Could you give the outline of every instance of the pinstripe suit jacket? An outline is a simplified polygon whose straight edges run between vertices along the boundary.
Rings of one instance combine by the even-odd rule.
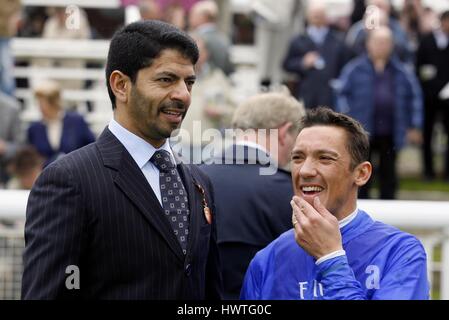
[[[54,299],[59,298],[112,299],[221,299],[221,280],[216,242],[215,221],[210,226],[204,217],[202,203],[203,197],[194,183],[201,184],[207,191],[212,189],[209,179],[195,167],[179,164],[178,169],[188,194],[190,210],[190,228],[188,248],[185,257],[155,195],[140,169],[125,148],[111,132],[106,128],[97,141],[66,156],[47,167],[34,185],[28,200],[25,231],[24,271],[22,285],[22,298],[27,299]],[[79,267],[80,288],[68,290],[66,284],[75,273],[66,268],[72,265]],[[214,212],[212,193],[206,191],[206,200]]]

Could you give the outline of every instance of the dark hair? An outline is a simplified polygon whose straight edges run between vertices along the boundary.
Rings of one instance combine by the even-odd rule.
[[[444,11],[442,14],[441,12],[440,19],[442,21],[448,19],[449,19],[449,10]]]
[[[198,48],[195,42],[189,35],[170,24],[164,22],[153,20],[145,20],[132,23],[124,27],[115,33],[110,43],[109,51],[106,66],[106,82],[113,109],[115,108],[115,97],[111,89],[109,82],[110,76],[114,70],[118,70],[129,76],[133,84],[135,83],[138,71],[143,68],[149,67],[152,63],[161,53],[164,49],[176,49],[192,62],[192,64],[196,64],[199,56]]]
[[[33,146],[27,145],[20,148],[12,159],[10,163],[13,173],[19,176],[23,176],[29,174],[31,170],[38,167],[42,168],[44,163],[44,159]]]
[[[342,128],[347,132],[347,147],[348,151],[351,156],[351,170],[355,168],[359,164],[369,159],[369,138],[367,133],[359,122],[352,118],[344,114],[335,112],[327,107],[319,107],[315,109],[308,110],[306,114],[301,121],[301,130],[305,128],[322,125],[327,126],[332,126]]]

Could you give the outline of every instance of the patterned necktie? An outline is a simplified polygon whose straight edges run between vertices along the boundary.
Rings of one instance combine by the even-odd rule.
[[[189,222],[189,210],[187,194],[181,179],[175,165],[171,160],[170,154],[165,150],[157,150],[150,160],[159,170],[159,177],[162,205],[165,214],[169,221],[180,244],[184,254],[186,254]]]

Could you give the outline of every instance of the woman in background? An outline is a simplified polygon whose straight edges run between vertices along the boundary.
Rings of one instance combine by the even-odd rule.
[[[27,133],[28,143],[34,146],[37,150],[45,159],[44,167],[62,155],[69,153],[90,143],[95,141],[95,137],[82,116],[74,112],[65,112],[62,107],[60,86],[56,82],[50,81],[44,81],[35,88],[34,93],[39,105],[42,116],[42,120],[31,123]]]

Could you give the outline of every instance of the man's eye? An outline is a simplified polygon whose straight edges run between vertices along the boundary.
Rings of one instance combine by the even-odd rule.
[[[320,160],[329,161],[333,160],[333,158],[325,156],[321,156],[320,159]]]
[[[166,83],[167,83],[171,82],[171,78],[160,78],[159,81]]]
[[[195,83],[195,81],[193,80],[188,80],[190,81],[186,81],[187,86],[192,87]]]

